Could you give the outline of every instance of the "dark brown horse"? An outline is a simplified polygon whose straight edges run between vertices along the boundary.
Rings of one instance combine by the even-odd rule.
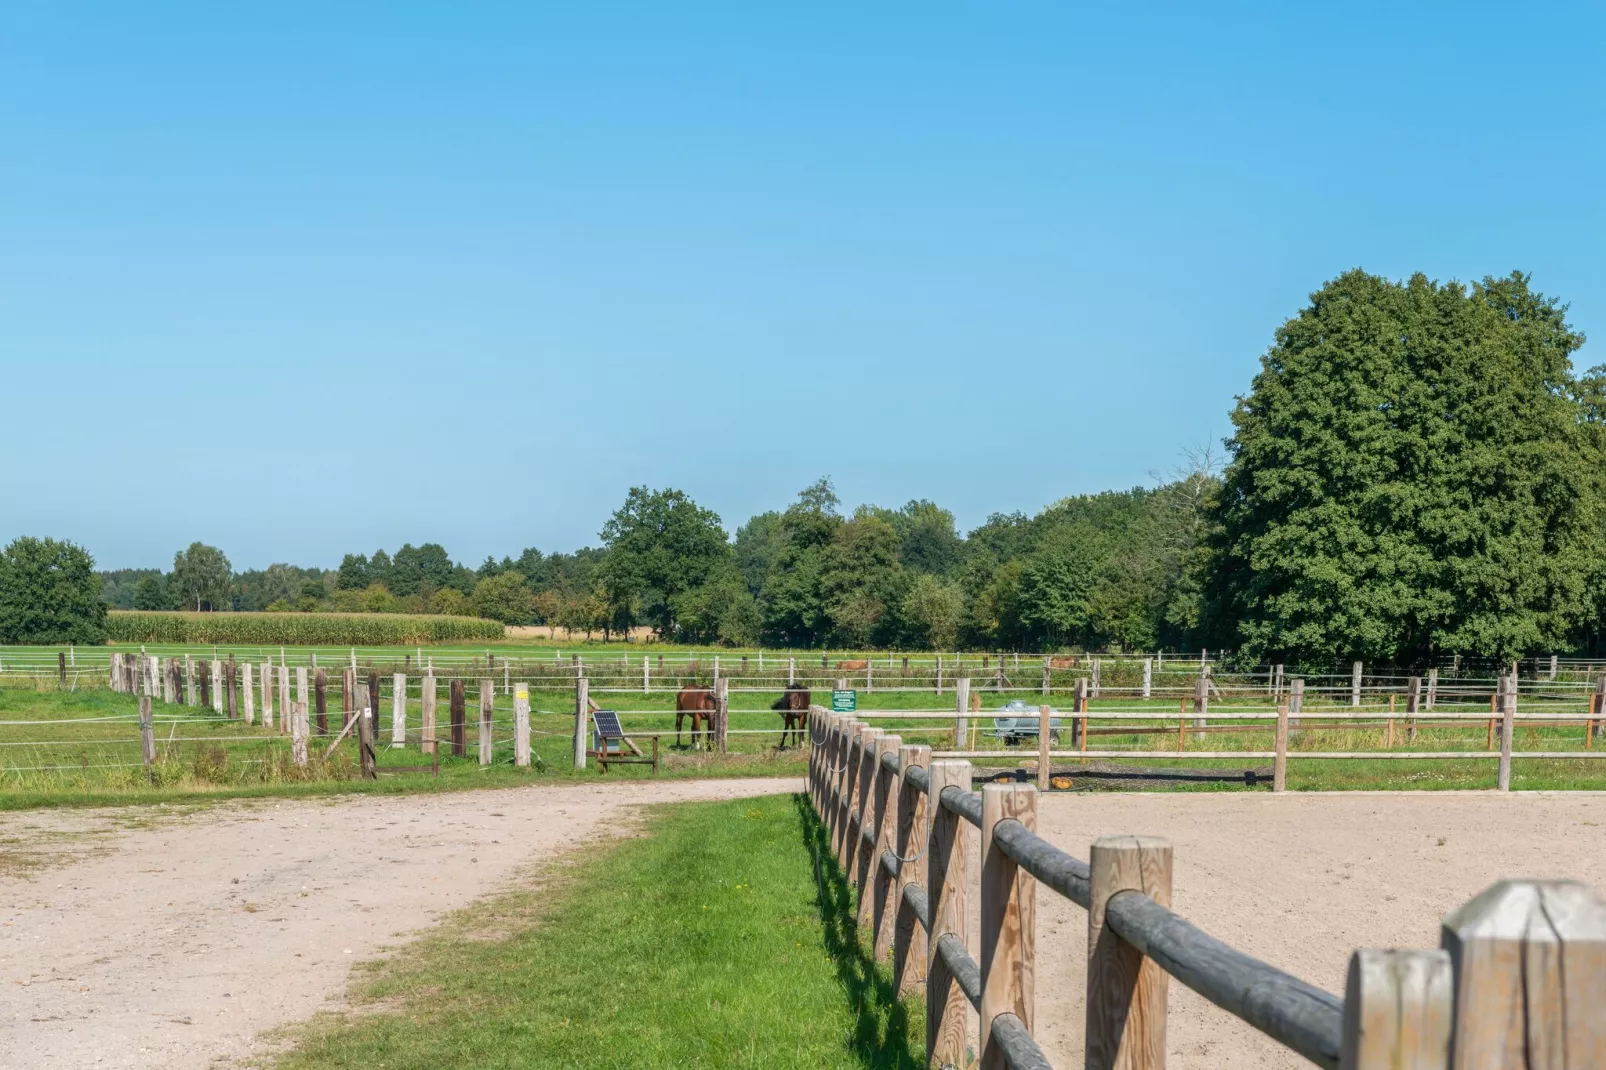
[[[697,747],[699,731],[704,732],[704,744],[709,750],[713,747],[712,724],[715,707],[715,697],[712,688],[689,684],[680,689],[676,697],[676,745],[680,746],[683,719],[689,715],[692,722],[691,729],[693,748]]]
[[[779,749],[785,749],[789,735],[795,733],[798,744],[801,748],[803,741],[803,731],[811,701],[811,691],[802,684],[790,683],[777,701],[772,704],[771,708],[781,712],[783,719],[783,728]]]

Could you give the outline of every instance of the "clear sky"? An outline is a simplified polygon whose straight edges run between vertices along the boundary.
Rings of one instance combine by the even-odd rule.
[[[970,528],[994,511],[1035,510],[1064,495],[1148,483],[1187,447],[1220,441],[1274,331],[1323,281],[1348,268],[1465,280],[1522,269],[1593,332],[1606,314],[1602,9],[1466,4],[606,3],[18,3],[0,11],[0,533],[52,535],[86,544],[102,567],[163,565],[195,538],[221,546],[237,566],[336,564],[342,553],[437,540],[462,561],[589,544],[631,484],[680,487],[735,526],[829,473],[847,505],[936,499]]]

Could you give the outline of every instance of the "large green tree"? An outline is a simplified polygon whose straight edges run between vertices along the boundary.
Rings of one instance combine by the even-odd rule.
[[[730,558],[728,539],[718,515],[697,505],[685,492],[672,489],[656,490],[636,486],[600,532],[606,548],[600,575],[607,593],[614,627],[625,628],[643,618],[665,639],[674,636],[676,598],[703,584],[715,567]]]
[[[183,607],[190,610],[219,609],[228,607],[232,566],[226,556],[220,549],[195,541],[186,550],[175,553],[173,570],[168,582],[170,592],[176,592]]]
[[[485,577],[477,582],[470,600],[473,609],[479,616],[500,621],[505,624],[524,625],[531,623],[535,614],[535,597],[527,585],[523,574],[510,570]]]
[[[102,599],[102,583],[89,553],[73,543],[46,538],[19,537],[0,552],[0,643],[56,644],[65,643],[92,644],[104,642],[107,608]]]
[[[844,522],[838,511],[840,501],[828,477],[820,479],[801,490],[796,501],[781,514],[779,525],[779,550],[774,553],[759,595],[764,641],[772,645],[809,647],[820,644],[831,634],[833,623],[823,586],[829,548]]]
[[[1310,304],[1280,328],[1248,395],[1237,404],[1208,568],[1206,621],[1217,641],[1257,656],[1324,662],[1346,658],[1407,661],[1453,652],[1504,658],[1562,647],[1591,614],[1590,563],[1599,546],[1594,485],[1601,457],[1577,404],[1570,356],[1584,341],[1565,321],[1566,308],[1530,288],[1527,277],[1488,278],[1475,285],[1437,284],[1420,275],[1398,284],[1357,270],[1341,275],[1312,296]]]

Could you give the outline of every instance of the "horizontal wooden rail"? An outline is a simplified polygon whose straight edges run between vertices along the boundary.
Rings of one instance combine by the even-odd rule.
[[[1109,927],[1141,953],[1155,960],[1167,973],[1207,999],[1320,1066],[1337,1068],[1342,1039],[1342,1000],[1224,944],[1142,893],[1126,891],[1115,894],[1105,906]]]
[[[1034,833],[1035,788],[1012,783],[986,786],[980,798],[972,791],[968,761],[931,762],[929,748],[898,744],[849,716],[810,709],[809,793],[828,830],[836,857],[859,890],[861,918],[873,917],[876,957],[892,954],[899,996],[925,982],[930,1066],[964,1066],[973,1057],[984,1067],[1050,1065],[1032,1037],[1035,883],[1041,882],[1089,911],[1086,1065],[1090,1070],[1155,1070],[1164,1065],[1166,978],[1173,978],[1315,1064],[1336,1070],[1446,1070],[1453,1045],[1458,1066],[1523,1065],[1522,1052],[1544,1051],[1554,1038],[1566,1036],[1567,1051],[1606,1053],[1606,1015],[1598,1013],[1598,992],[1606,990],[1606,902],[1591,890],[1568,882],[1501,882],[1445,920],[1444,951],[1356,951],[1343,1000],[1220,942],[1171,910],[1171,845],[1145,837],[1104,837],[1094,842],[1089,862],[1078,860]],[[971,954],[969,832],[979,828],[982,839],[980,956]],[[1499,1053],[1517,1053],[1520,1062],[1499,1062]],[[865,907],[873,883],[875,909]]]

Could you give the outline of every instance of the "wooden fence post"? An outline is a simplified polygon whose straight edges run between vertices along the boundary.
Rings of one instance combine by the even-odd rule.
[[[1501,745],[1498,769],[1498,789],[1503,792],[1508,792],[1510,788],[1512,756],[1518,680],[1514,673],[1505,678],[1501,709]],[[1601,992],[1602,996],[1606,998],[1606,992]]]
[[[186,705],[198,708],[199,702],[198,683],[195,666],[195,662],[192,656],[184,655],[184,675],[186,699]]]
[[[1304,686],[1305,682],[1303,677],[1292,680],[1289,690],[1289,700],[1290,726],[1295,729],[1299,728],[1302,709]]]
[[[1091,668],[1089,684],[1089,694],[1091,698],[1098,698],[1100,693],[1101,669],[1101,659],[1093,658],[1091,664]]]
[[[239,719],[239,711],[235,656],[231,653],[227,660],[225,668],[226,703],[226,715],[230,720]],[[151,679],[151,684],[155,685],[154,673]]]
[[[1044,704],[1039,707],[1038,742],[1038,759],[1037,786],[1040,791],[1047,791],[1050,785],[1052,726],[1052,711],[1050,705]]]
[[[273,700],[272,670],[271,661],[262,663],[259,667],[260,677],[260,701],[262,712],[262,723],[265,728],[271,729],[274,723]]]
[[[139,700],[138,709],[143,765],[148,770],[155,760],[156,755],[151,700],[149,696],[142,696]]]
[[[1147,699],[1152,697],[1152,680],[1154,664],[1153,659],[1149,658],[1145,658],[1143,662],[1142,679],[1142,698]]]
[[[964,677],[955,681],[956,707],[955,740],[955,749],[962,750],[969,749],[969,724],[968,720],[970,687],[971,683],[970,678]]]
[[[643,694],[650,694],[650,668],[649,657],[643,654],[642,661],[642,686]]]
[[[300,768],[308,767],[308,724],[307,707],[305,701],[297,701],[293,708],[291,735],[293,763]]]
[[[901,736],[885,734],[878,739],[874,754],[874,802],[872,826],[876,841],[868,863],[871,877],[866,886],[870,894],[861,898],[861,904],[868,902],[872,934],[873,957],[879,961],[888,959],[891,953],[896,912],[893,897],[896,893],[898,881],[882,864],[883,853],[894,852],[898,776],[885,767],[882,759],[889,754],[896,756],[901,752]]]
[[[177,657],[169,657],[166,676],[164,683],[164,700],[169,704],[178,704],[182,702],[182,674],[181,663]]]
[[[483,767],[492,764],[494,743],[493,734],[494,700],[495,690],[494,679],[481,679],[479,701],[480,705],[478,745],[479,764]]]
[[[449,683],[449,706],[451,751],[454,757],[466,757],[466,699],[464,681],[460,678],[454,678]]]
[[[1455,1070],[1503,1070],[1507,1068],[1561,1068],[1606,1066],[1606,1016],[1601,1009],[1606,997],[1606,902],[1590,887],[1571,881],[1500,881],[1444,918],[1440,945],[1450,953],[1455,991],[1450,1066]]]
[[[208,682],[212,707],[215,713],[222,715],[225,711],[225,688],[223,684],[223,661],[215,658],[210,661],[210,671],[208,677]]]
[[[853,771],[853,819],[850,823],[849,836],[848,868],[851,880],[858,891],[856,918],[859,925],[867,926],[871,916],[870,878],[873,874],[868,864],[871,848],[865,847],[864,834],[873,824],[875,769],[879,741],[884,733],[882,729],[868,728],[861,734],[858,765]]]
[[[112,691],[117,692],[121,690],[120,668],[122,655],[117,652],[112,652],[109,659],[108,686]]]
[[[1358,950],[1350,958],[1345,993],[1340,1070],[1448,1070],[1454,980],[1449,955],[1443,951],[1389,950]]]
[[[715,709],[714,713],[717,751],[723,756],[728,750],[728,678],[720,677],[715,680]]]
[[[58,684],[60,689],[65,689],[67,682],[67,660],[65,652],[58,652]]]
[[[904,745],[899,749],[900,773],[896,787],[896,828],[893,850],[901,859],[898,877],[893,892],[894,927],[893,960],[894,986],[898,998],[904,998],[913,993],[926,980],[927,932],[905,900],[905,887],[925,887],[928,826],[928,796],[908,783],[908,770],[929,768],[931,747],[923,745]]]
[[[1601,717],[1606,717],[1606,676],[1598,676],[1595,681],[1595,720],[1590,721],[1590,725],[1584,729],[1584,741],[1586,745],[1592,736],[1600,737],[1601,731]]]
[[[253,677],[253,666],[249,661],[245,661],[240,665],[241,679],[241,696],[243,700],[243,721],[248,727],[255,724],[255,693]]]
[[[840,758],[837,763],[836,782],[836,823],[833,832],[833,851],[846,878],[851,880],[851,872],[848,864],[852,810],[852,786],[857,767],[861,738],[867,726],[850,718],[843,726]]]
[[[514,744],[515,766],[523,768],[531,766],[530,702],[528,684],[520,682],[514,689]]]
[[[363,779],[377,780],[377,759],[375,745],[375,713],[378,697],[377,687],[371,687],[368,698],[357,712],[356,741],[358,746],[361,775]]]
[[[1202,729],[1207,726],[1209,678],[1207,674],[1207,665],[1201,672],[1196,682],[1194,697],[1194,729]],[[1205,738],[1202,732],[1196,732],[1195,736],[1199,739]]]
[[[295,666],[296,699],[304,708],[308,705],[308,668],[304,666]],[[305,717],[305,708],[302,715]]]
[[[1138,891],[1166,907],[1171,906],[1173,852],[1170,842],[1156,837],[1123,835],[1101,837],[1093,842],[1089,859],[1091,893],[1086,991],[1086,1070],[1160,1070],[1164,1068],[1168,974],[1106,926],[1105,915],[1108,901],[1119,892]]]
[[[1079,677],[1076,682],[1074,697],[1074,714],[1072,725],[1073,743],[1085,750],[1087,742],[1087,711],[1089,684],[1087,677]]]
[[[325,669],[319,668],[313,672],[313,695],[315,719],[318,735],[323,736],[328,735],[327,708],[327,675]],[[343,676],[342,685],[343,696],[342,703],[343,715],[341,719],[342,729],[349,720],[351,683],[348,670]]]
[[[1352,663],[1351,700],[1351,707],[1358,707],[1361,703],[1361,692],[1363,669],[1363,662],[1358,660]]]
[[[277,675],[279,687],[279,704],[281,733],[287,733],[291,731],[294,712],[292,708],[291,692],[291,669],[282,661],[277,670]]]
[[[406,739],[407,673],[393,673],[393,679],[391,749],[400,749],[405,748]]]
[[[437,754],[438,744],[436,733],[438,692],[437,678],[432,675],[426,675],[421,682],[421,719],[420,723],[421,753],[432,755]]]
[[[1420,710],[1421,687],[1422,681],[1419,676],[1409,677],[1406,699],[1407,729],[1407,743],[1414,743],[1417,738],[1417,716]]]
[[[1047,655],[1042,658],[1041,681],[1041,693],[1044,697],[1051,695],[1051,668],[1050,659]]]
[[[589,702],[588,680],[582,675],[576,675],[576,703],[573,756],[574,769],[586,769],[588,734]]]
[[[1037,793],[1033,786],[1016,784],[987,784],[982,791],[980,906],[980,967],[981,973],[980,1028],[981,1066],[986,1070],[1003,1070],[1009,1065],[1001,1046],[991,1041],[993,1019],[1003,1014],[1015,1014],[1030,1033],[1034,1020],[1035,964],[1035,879],[1004,853],[994,842],[994,830],[1000,822],[1013,819],[1034,831]]]
[[[1275,740],[1274,775],[1273,792],[1278,793],[1286,791],[1286,774],[1289,731],[1289,705],[1281,702],[1277,709]]]
[[[1428,669],[1427,683],[1426,710],[1431,712],[1435,708],[1437,695],[1438,681],[1438,670],[1436,666]]]
[[[971,832],[968,822],[942,807],[940,801],[944,788],[953,787],[968,794],[971,789],[971,769],[969,761],[940,760],[930,763],[928,809],[931,827],[927,876],[930,927],[927,960],[927,1065],[934,1068],[967,1066],[971,1060],[967,1047],[972,1006],[942,958],[938,946],[946,936],[968,949],[972,946],[969,927],[967,861]]]

